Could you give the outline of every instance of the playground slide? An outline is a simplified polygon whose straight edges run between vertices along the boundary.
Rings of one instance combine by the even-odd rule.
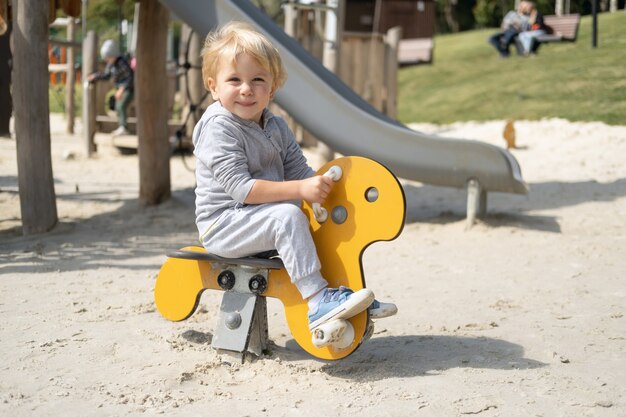
[[[476,141],[443,138],[414,131],[380,113],[365,101],[308,53],[248,0],[161,0],[174,14],[203,36],[212,29],[231,20],[247,21],[270,38],[280,52],[289,76],[286,85],[277,93],[276,102],[293,116],[303,126],[338,152],[347,155],[357,155],[371,158],[385,165],[400,177],[438,186],[465,187],[469,179],[477,179],[483,190],[525,194],[528,188],[522,178],[519,165],[513,156],[504,149]]]

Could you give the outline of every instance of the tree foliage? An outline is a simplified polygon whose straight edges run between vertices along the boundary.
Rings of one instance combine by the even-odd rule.
[[[473,9],[476,4],[476,0],[436,0],[436,14],[438,33],[457,32],[474,28],[475,22],[475,18],[473,13]]]
[[[101,40],[109,38],[117,39],[120,21],[125,19],[132,22],[134,14],[135,1],[129,0],[89,0],[87,11],[87,24],[88,30],[95,30]]]
[[[437,33],[458,32],[477,28],[498,27],[504,15],[515,7],[515,0],[434,0],[436,4]],[[119,19],[133,20],[135,0],[89,0],[87,13],[88,23],[88,28],[96,31],[101,39],[117,37]],[[260,9],[278,24],[282,26],[283,18],[282,0],[250,0]],[[591,14],[591,0],[569,0],[570,7],[569,13]],[[555,14],[555,0],[534,0],[539,10],[544,15]],[[609,0],[600,0],[601,9],[607,5]],[[618,0],[618,7],[623,8],[625,0]],[[563,11],[568,14],[568,9]]]
[[[256,6],[273,20],[278,23],[281,23],[284,17],[283,12],[282,6],[283,0],[252,0],[252,3]]]

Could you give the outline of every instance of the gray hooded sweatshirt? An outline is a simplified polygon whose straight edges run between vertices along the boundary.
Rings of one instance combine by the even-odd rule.
[[[243,204],[256,180],[284,181],[304,179],[314,175],[286,122],[265,109],[262,118],[263,127],[253,121],[242,119],[225,109],[218,101],[209,106],[195,127],[193,133],[194,153],[197,159],[196,166],[196,222],[201,239],[225,210],[233,209]]]

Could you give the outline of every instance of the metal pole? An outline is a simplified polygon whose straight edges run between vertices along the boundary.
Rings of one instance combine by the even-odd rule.
[[[592,4],[592,48],[596,48],[597,46],[597,4],[598,0],[591,0]]]

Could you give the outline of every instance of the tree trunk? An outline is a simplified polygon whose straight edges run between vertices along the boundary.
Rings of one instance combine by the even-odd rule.
[[[10,88],[11,82],[11,56],[10,41],[11,28],[8,24],[5,34],[0,34],[0,136],[10,136],[10,120],[12,112],[12,105]]]
[[[84,37],[82,45],[82,64],[81,77],[83,81],[82,106],[83,132],[85,151],[86,156],[90,158],[96,150],[96,145],[94,140],[96,129],[96,115],[97,111],[96,94],[96,86],[92,83],[86,82],[88,76],[97,70],[97,53],[98,38],[95,31],[88,31]]]
[[[446,21],[449,27],[451,32],[456,33],[460,32],[460,26],[457,17],[456,9],[458,2],[457,0],[445,0],[444,3],[444,9]]]
[[[140,179],[140,203],[148,205],[156,205],[166,200],[171,196],[169,159],[171,153],[168,135],[167,83],[166,62],[167,30],[169,18],[169,12],[160,2],[151,0],[141,0],[139,11],[139,22],[137,52],[137,62],[135,84],[136,94],[138,146]]]
[[[58,220],[52,170],[48,95],[48,56],[47,52],[48,22],[48,3],[37,0],[18,0],[13,2],[13,94],[17,152],[18,180],[23,233],[30,234],[46,232],[55,226]]]

